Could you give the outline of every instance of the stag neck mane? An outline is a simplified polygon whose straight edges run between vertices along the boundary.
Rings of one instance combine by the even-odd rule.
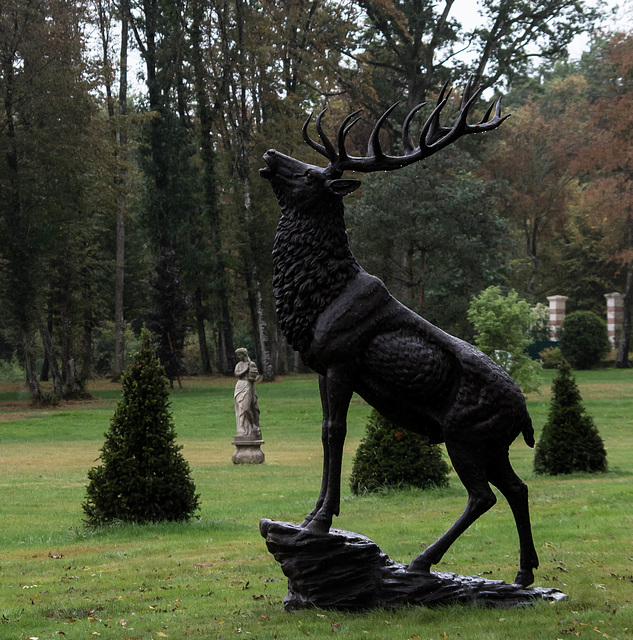
[[[281,201],[282,216],[278,225],[273,251],[274,274],[273,285],[277,314],[282,329],[292,347],[302,353],[309,347],[318,316],[340,295],[346,285],[362,270],[349,248],[344,219],[344,208],[341,198],[325,198],[319,207],[300,208],[295,204],[291,207]]]

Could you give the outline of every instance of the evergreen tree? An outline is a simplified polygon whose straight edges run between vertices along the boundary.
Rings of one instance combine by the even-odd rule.
[[[174,379],[179,379],[181,375],[186,375],[186,370],[183,362],[186,328],[185,321],[187,309],[187,301],[184,294],[179,270],[176,265],[175,252],[166,249],[155,262],[155,273],[150,279],[150,284],[152,288],[153,308],[149,317],[148,328],[157,338],[157,354],[172,387]]]
[[[164,370],[150,345],[150,334],[145,328],[141,335],[141,348],[123,376],[123,394],[112,419],[100,457],[102,464],[88,471],[87,499],[82,506],[87,517],[85,521],[88,526],[97,526],[117,521],[141,523],[163,521],[182,521],[191,518],[199,506],[199,496],[195,492],[195,486],[191,478],[189,465],[179,451],[183,448],[175,443],[176,435],[172,417],[169,411],[169,399]]]
[[[606,453],[603,442],[591,417],[586,415],[581,401],[581,397],[569,364],[565,362],[559,366],[557,375],[552,386],[552,400],[547,422],[544,427],[541,438],[536,447],[534,462],[535,473],[554,475],[576,472],[604,472],[607,468]]]
[[[366,435],[359,445],[354,459],[350,483],[352,493],[372,492],[388,486],[396,487],[411,486],[426,489],[434,486],[443,487],[448,485],[449,465],[443,460],[441,450],[438,445],[430,444],[427,438],[409,431],[404,431],[391,422],[374,409],[371,414],[366,427]]]
[[[363,196],[346,213],[351,245],[355,255],[367,271],[381,278],[398,300],[444,330],[467,340],[468,327],[464,320],[469,298],[499,280],[506,251],[507,228],[494,211],[495,184],[484,182],[473,174],[477,165],[468,153],[462,151],[433,157],[397,172],[368,175],[363,184]]]

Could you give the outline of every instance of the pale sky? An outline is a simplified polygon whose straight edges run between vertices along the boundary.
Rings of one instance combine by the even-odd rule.
[[[471,28],[477,25],[480,19],[479,12],[479,3],[475,0],[455,0],[452,10],[451,15],[460,21],[465,28]],[[611,21],[605,26],[633,31],[633,0],[605,0],[608,7],[620,7],[616,19]],[[130,52],[130,76],[128,80],[133,88],[142,91],[136,79],[136,74],[139,69],[143,69],[142,62],[137,51],[132,48]],[[569,48],[571,59],[579,59],[582,53],[587,48],[588,37],[584,35],[578,37]],[[590,4],[594,4],[594,0],[588,0]]]
[[[465,28],[471,28],[477,25],[480,19],[479,12],[479,2],[471,0],[455,0],[451,13],[454,17],[460,21]],[[612,28],[618,28],[623,29],[627,26],[630,31],[633,27],[633,0],[605,0],[606,4],[609,8],[620,7],[618,14],[615,20],[610,20],[605,26]],[[578,59],[586,47],[588,40],[588,36],[579,36],[572,44],[569,49],[571,59]],[[589,4],[596,4],[591,0],[589,0]]]

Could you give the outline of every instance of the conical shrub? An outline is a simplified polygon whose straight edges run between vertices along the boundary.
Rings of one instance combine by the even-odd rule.
[[[552,386],[552,398],[547,421],[543,429],[541,437],[536,446],[534,461],[534,471],[539,474],[555,475],[576,472],[604,472],[607,468],[607,459],[604,444],[591,417],[585,413],[581,397],[569,364],[564,361],[559,367]]]
[[[141,347],[133,362],[124,373],[122,381],[122,395],[111,421],[100,456],[101,464],[88,471],[87,499],[82,506],[86,516],[85,523],[91,527],[118,521],[140,523],[163,521],[181,521],[191,518],[199,506],[199,497],[195,492],[195,486],[191,478],[189,465],[179,451],[183,448],[175,443],[176,435],[172,417],[169,411],[169,394],[164,370],[150,344],[150,333],[144,329],[141,334]]]
[[[376,491],[384,487],[403,487],[410,486],[424,488],[447,486],[450,468],[443,458],[440,446],[429,443],[427,438],[409,431],[402,430],[388,420],[377,411],[373,409],[366,426],[366,434],[359,446],[355,455],[350,481],[351,491],[355,494]]]

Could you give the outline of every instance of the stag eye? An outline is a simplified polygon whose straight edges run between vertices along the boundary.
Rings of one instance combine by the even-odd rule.
[[[314,178],[314,174],[312,170],[310,169],[309,169],[304,173],[304,177],[305,177],[307,181],[312,181]]]

